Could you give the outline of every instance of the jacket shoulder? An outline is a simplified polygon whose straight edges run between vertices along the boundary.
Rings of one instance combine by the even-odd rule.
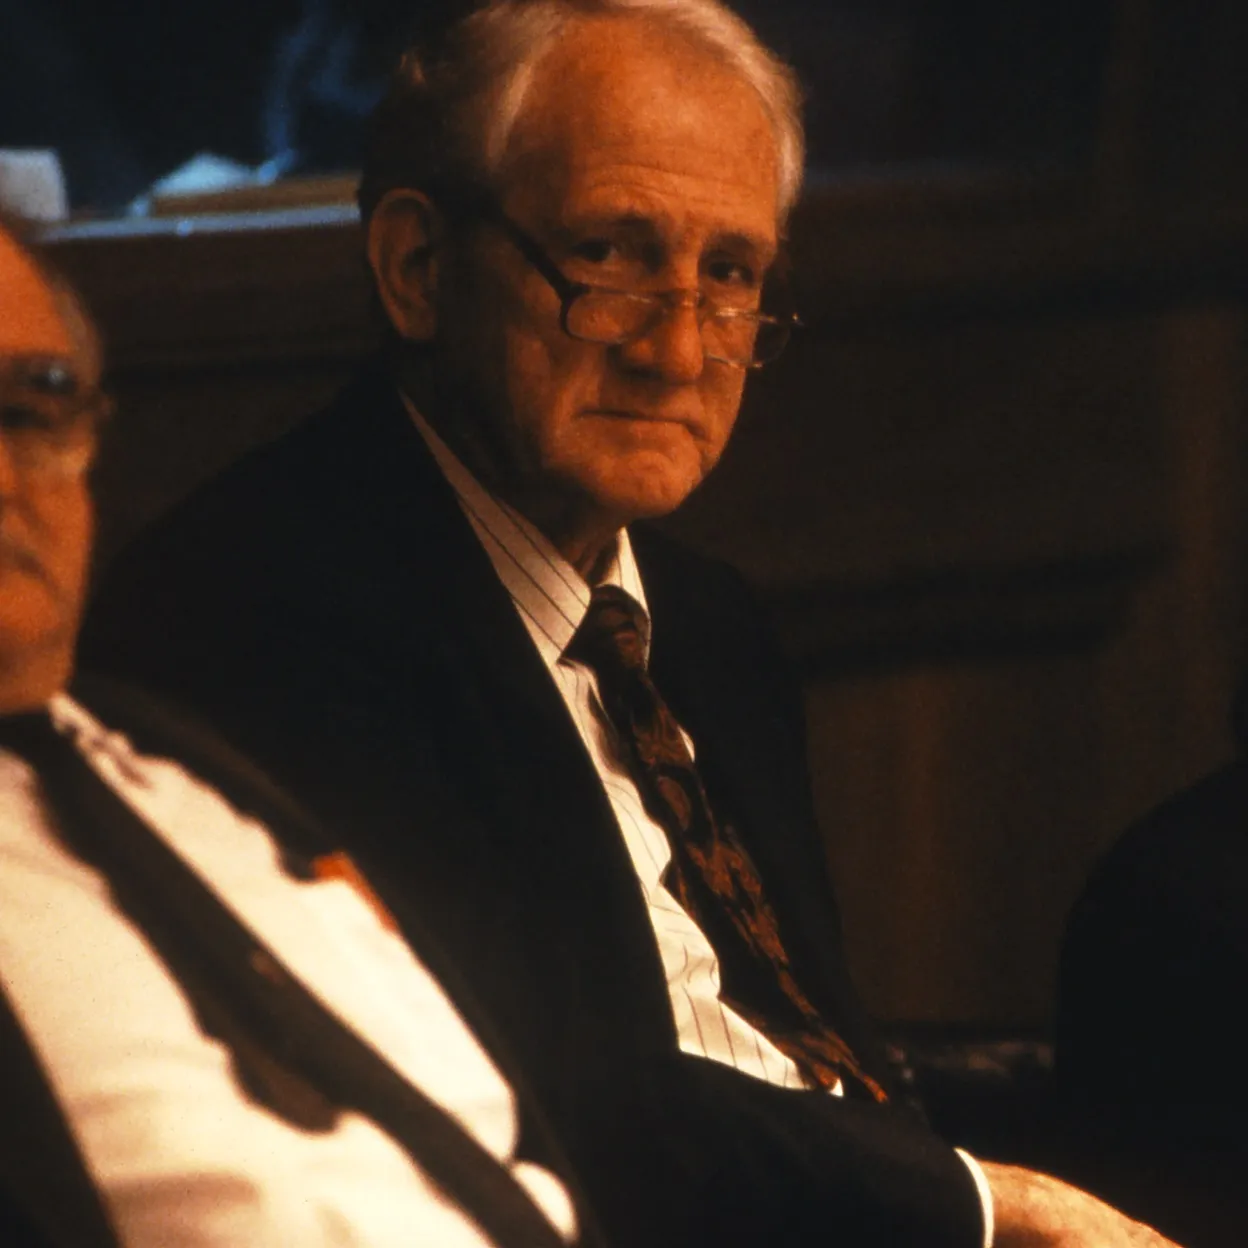
[[[283,515],[291,522],[298,517],[287,506],[302,497],[315,497],[336,479],[341,480],[352,454],[362,446],[366,435],[360,426],[377,420],[377,404],[393,407],[398,401],[396,392],[386,390],[383,378],[370,368],[360,375],[327,406],[307,417],[283,435],[248,452],[196,488],[143,531],[119,556],[114,567],[133,566],[165,547],[179,546],[183,554],[196,554],[225,545],[222,540],[188,548],[186,538],[201,529],[226,535],[245,524],[254,524],[256,514],[263,512],[266,524],[281,526]],[[264,532],[252,532],[251,537],[262,540]]]
[[[228,635],[249,627],[245,612],[254,618],[290,586],[307,583],[306,568],[325,565],[324,547],[346,542],[352,495],[367,489],[371,473],[369,435],[362,426],[372,423],[403,429],[397,394],[376,370],[367,370],[332,403],[274,441],[249,452],[155,520],[111,561],[93,592],[81,639],[80,656],[85,665],[116,670],[116,657],[155,643],[162,648],[175,645],[179,636]],[[147,666],[139,661],[127,674],[144,673]]]
[[[1199,912],[1206,909],[1213,893],[1231,886],[1245,889],[1244,903],[1248,905],[1248,760],[1237,760],[1166,800],[1127,829],[1099,863],[1090,877],[1089,891],[1097,894],[1125,888],[1168,898],[1175,907]]]

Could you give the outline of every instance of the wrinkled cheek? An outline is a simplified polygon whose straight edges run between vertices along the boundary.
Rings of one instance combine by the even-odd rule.
[[[703,458],[703,470],[706,474],[717,464],[733,434],[739,413],[743,387],[737,385],[724,394],[717,395],[708,400],[707,410],[710,415],[708,436],[698,444]]]
[[[573,449],[579,430],[575,415],[580,408],[593,406],[600,385],[581,345],[563,335],[555,342],[533,334],[515,333],[507,343],[508,418],[525,450],[525,458],[530,464],[547,463],[561,459]]]
[[[51,638],[59,638],[75,626],[76,616],[66,603],[61,602],[51,586],[35,575],[6,568],[0,574],[0,637],[7,647],[39,644]]]
[[[44,499],[39,507],[38,524],[48,540],[41,543],[41,559],[46,575],[45,591],[74,622],[83,602],[92,550],[94,527],[94,512],[85,483],[74,483],[66,486],[65,492]]]

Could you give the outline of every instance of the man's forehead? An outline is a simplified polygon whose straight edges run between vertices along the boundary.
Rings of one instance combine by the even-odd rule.
[[[0,230],[0,356],[52,356],[69,357],[75,354],[75,343],[55,293],[31,260],[8,234]]]
[[[715,218],[721,231],[774,240],[778,208],[778,150],[773,126],[755,89],[712,54],[686,38],[637,19],[612,18],[576,23],[540,65],[513,138],[510,169],[518,182],[529,181],[531,194],[563,206],[569,194],[586,212],[618,206],[646,216],[650,206],[689,211],[708,222]]]

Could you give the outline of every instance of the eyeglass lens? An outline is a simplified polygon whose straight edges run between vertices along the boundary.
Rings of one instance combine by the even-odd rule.
[[[652,330],[669,309],[664,300],[625,293],[592,289],[579,294],[568,307],[566,324],[569,334],[587,341],[620,344],[636,340]],[[701,318],[701,328],[705,349],[709,355],[733,363],[746,365],[770,362],[780,354],[789,336],[789,325],[734,310],[726,309]]]
[[[0,439],[19,468],[29,471],[73,474],[84,470],[93,453],[95,428],[107,402],[96,391],[82,393],[73,374],[62,364],[33,365],[26,361],[0,361]]]

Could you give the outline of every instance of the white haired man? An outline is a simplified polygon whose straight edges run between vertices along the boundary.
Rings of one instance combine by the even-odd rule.
[[[92,511],[86,480],[104,410],[94,337],[75,299],[0,222],[0,1241],[12,1248],[228,1248],[443,1245],[558,1248],[575,1238],[576,1220],[567,1193],[551,1173],[515,1160],[518,1119],[511,1090],[432,974],[419,962],[343,855],[295,806],[210,737],[124,689],[68,690],[89,553]]]
[[[377,878],[421,903],[498,1019],[612,1235],[646,1245],[797,1243],[980,1245],[996,1231],[998,1243],[1119,1243],[1148,1232],[1051,1180],[962,1158],[889,1103],[888,1075],[850,988],[805,769],[801,700],[738,578],[635,524],[674,510],[715,465],[734,427],[747,375],[781,350],[793,321],[769,282],[803,167],[795,82],[745,24],[717,0],[496,0],[435,31],[410,53],[381,112],[360,189],[369,261],[391,333],[388,355],[326,412],[209,485],[120,561],[97,608],[90,656],[188,698],[329,820],[362,829],[351,849]]]

